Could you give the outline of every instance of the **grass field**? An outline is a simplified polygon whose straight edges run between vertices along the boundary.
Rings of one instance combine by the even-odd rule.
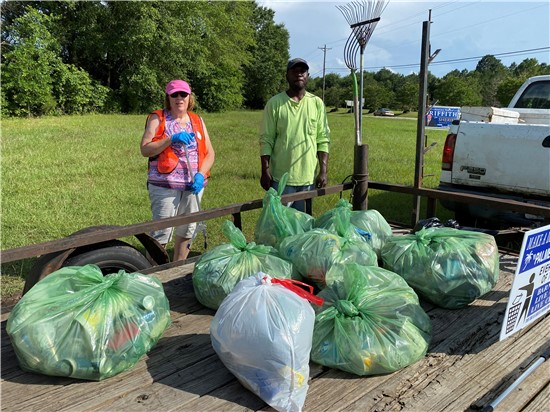
[[[2,218],[1,223],[1,246],[2,250],[60,238],[86,227],[97,225],[127,225],[151,220],[150,208],[146,187],[147,160],[140,155],[139,146],[146,115],[87,115],[79,116],[2,120],[1,167],[2,178],[1,191]],[[226,113],[203,114],[216,154],[216,160],[210,181],[203,198],[203,209],[263,198],[264,192],[259,185],[260,167],[258,148],[258,134],[261,111],[235,111]],[[413,185],[416,141],[416,113],[385,119],[364,116],[363,143],[369,145],[369,180]],[[329,185],[340,183],[353,172],[354,128],[352,115],[343,111],[328,114],[332,140],[329,164]],[[409,196],[370,190],[369,195],[369,208],[379,210],[387,220],[409,223],[413,199]],[[438,144],[425,155],[424,187],[436,187],[439,180],[441,153],[447,130],[427,130],[427,144]],[[33,259],[2,265],[2,295],[21,288],[25,274],[31,267]],[[208,222],[209,248],[226,241],[220,229],[223,219]],[[314,218],[334,206],[339,197],[332,195],[314,200]],[[250,242],[259,210],[243,215],[243,231]],[[192,249],[201,253],[202,242],[197,242]]]

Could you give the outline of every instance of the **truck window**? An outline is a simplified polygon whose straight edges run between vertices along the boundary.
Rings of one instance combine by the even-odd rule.
[[[517,102],[515,106],[517,108],[546,109],[550,109],[550,81],[539,81],[529,85]]]

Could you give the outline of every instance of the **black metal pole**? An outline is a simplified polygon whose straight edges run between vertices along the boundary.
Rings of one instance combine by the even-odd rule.
[[[429,57],[429,35],[430,21],[423,21],[421,60],[419,76],[419,95],[418,108],[417,131],[416,154],[415,168],[414,187],[419,189],[422,185],[422,172],[424,165],[425,128],[425,124],[427,93],[427,80]],[[413,195],[413,206],[411,220],[411,226],[414,227],[420,216],[421,197],[418,195]]]
[[[367,210],[368,202],[368,144],[354,146],[354,172],[353,176],[354,184],[352,195],[352,202],[353,210]]]

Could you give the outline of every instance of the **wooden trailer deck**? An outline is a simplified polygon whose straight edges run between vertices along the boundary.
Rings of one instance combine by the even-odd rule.
[[[433,339],[426,357],[413,365],[391,374],[381,376],[359,377],[311,363],[310,384],[304,411],[453,411],[480,410],[492,402],[538,359],[550,341],[550,316],[499,343],[499,335],[518,256],[501,252],[501,277],[493,291],[461,310],[446,310],[423,304],[433,323]],[[244,388],[222,364],[210,345],[209,327],[214,311],[205,308],[195,299],[191,279],[192,263],[153,273],[164,283],[171,306],[173,323],[158,343],[132,370],[99,382],[45,376],[23,372],[19,367],[5,329],[8,312],[2,316],[1,360],[1,411],[195,411],[272,410],[259,398]],[[550,409],[550,361],[542,364],[496,407],[495,411],[541,411]]]

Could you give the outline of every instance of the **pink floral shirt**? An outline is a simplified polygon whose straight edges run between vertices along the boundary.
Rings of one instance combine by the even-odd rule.
[[[185,151],[185,145],[182,143],[172,143],[171,147],[179,159],[179,163],[171,173],[159,173],[157,167],[157,159],[149,161],[148,176],[148,183],[158,186],[179,190],[190,190],[194,174],[198,172],[198,150],[196,140],[193,140],[187,147],[191,171],[190,173]],[[168,138],[181,131],[193,132],[192,126],[190,121],[186,123],[185,127],[181,127],[179,123],[173,119],[170,113],[166,111],[165,124],[165,133]]]

